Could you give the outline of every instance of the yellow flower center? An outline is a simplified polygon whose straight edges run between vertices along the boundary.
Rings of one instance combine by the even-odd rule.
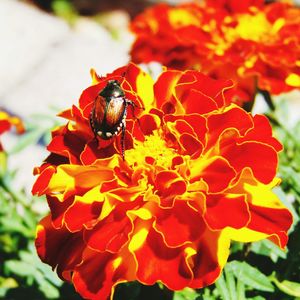
[[[225,24],[223,28],[224,37],[216,35],[214,38],[215,45],[207,45],[215,49],[215,53],[220,56],[224,55],[225,50],[229,48],[237,39],[241,38],[247,40],[256,42],[273,43],[277,36],[278,31],[284,26],[285,22],[283,18],[279,18],[273,24],[268,21],[265,14],[262,12],[257,12],[254,14],[241,14],[236,16],[237,26],[235,27],[231,27],[227,25],[234,20],[230,17],[225,18]]]
[[[175,28],[179,28],[191,25],[200,26],[200,23],[199,16],[197,16],[191,13],[185,9],[183,8],[175,8],[171,10],[170,10],[168,15],[169,19],[169,21],[172,25]]]
[[[272,28],[272,26],[268,21],[263,13],[257,13],[256,15],[244,14],[239,16],[238,19],[238,24],[234,30],[233,35],[236,37],[240,37],[247,40],[250,40],[258,42],[265,38],[267,36],[268,36]]]
[[[285,83],[293,87],[300,87],[300,76],[298,74],[292,73],[291,74],[290,73],[286,79],[285,78]]]
[[[153,161],[153,165],[158,165],[168,169],[172,164],[172,160],[175,155],[175,151],[171,148],[167,147],[166,143],[160,136],[156,129],[151,135],[146,136],[144,142],[136,141],[134,142],[134,146],[132,149],[126,150],[125,155],[126,160],[130,166],[135,164],[139,166],[144,164],[146,159],[149,158]]]

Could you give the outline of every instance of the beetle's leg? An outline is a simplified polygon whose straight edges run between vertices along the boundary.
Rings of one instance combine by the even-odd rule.
[[[125,161],[125,154],[124,156],[125,148],[125,137],[126,127],[126,123],[124,123],[122,127],[121,142],[121,149],[123,161]]]
[[[132,108],[132,112],[133,116],[137,121],[139,124],[140,126],[140,123],[139,118],[136,117],[135,112],[135,108],[146,110],[145,109],[144,107],[137,106],[133,101],[125,99],[127,106],[131,106]]]
[[[89,120],[90,126],[94,135],[94,140],[95,138],[97,145],[97,149],[99,145],[99,141],[98,138],[97,133],[93,125],[93,120],[92,122],[94,115],[94,109],[93,109],[90,114],[90,116]]]
[[[133,101],[126,99],[125,100],[127,104],[127,105],[131,105],[133,108],[137,108],[140,109],[145,110],[145,108],[141,106],[136,105]]]

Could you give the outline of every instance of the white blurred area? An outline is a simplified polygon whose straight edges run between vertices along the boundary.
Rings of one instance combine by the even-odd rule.
[[[44,113],[54,115],[58,112],[71,106],[77,102],[82,90],[89,86],[91,82],[90,73],[90,68],[94,68],[102,76],[129,62],[128,51],[132,38],[127,29],[128,17],[120,12],[117,17],[122,33],[117,40],[102,26],[88,18],[81,18],[72,26],[59,18],[44,12],[34,6],[15,0],[0,0],[0,108],[17,115],[30,123],[35,114]],[[37,145],[31,145],[19,153],[10,155],[9,170],[18,169],[15,184],[17,188],[25,187],[26,191],[30,192],[34,179],[32,173],[33,167],[41,164],[48,154],[44,147]],[[2,135],[1,140],[8,153],[15,147],[19,140],[18,136],[12,133]]]

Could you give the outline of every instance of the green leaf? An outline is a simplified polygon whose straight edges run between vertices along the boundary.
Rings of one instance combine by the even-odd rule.
[[[17,239],[10,234],[8,233],[3,233],[5,234],[0,234],[0,249],[1,253],[2,251],[6,253],[10,253],[15,252],[18,250]]]
[[[225,267],[225,270],[226,284],[229,291],[230,297],[231,300],[233,300],[237,299],[236,285],[233,273],[231,269]]]
[[[27,227],[35,232],[35,230],[37,223],[38,222],[37,217],[29,208],[25,207],[24,208],[22,214],[22,218],[23,222],[26,226]]]
[[[32,227],[32,229],[29,229],[21,223],[20,222],[18,219],[19,218],[6,218],[8,217],[1,219],[1,231],[13,232],[17,232],[22,234],[24,237],[33,238],[35,235],[35,231]]]
[[[0,295],[1,299],[6,299],[4,298],[8,290],[14,288],[18,287],[18,285],[17,281],[13,278],[8,278],[0,277]]]
[[[5,175],[7,171],[7,156],[6,152],[2,151],[0,151],[0,175],[1,177]]]
[[[235,276],[237,278],[244,283],[244,284],[257,290],[272,292],[274,291],[274,287],[267,276],[262,273],[257,269],[251,266],[245,262],[233,261],[229,263],[228,263],[227,267],[231,269]]]
[[[60,294],[58,289],[41,276],[37,278],[38,286],[39,290],[49,299],[58,299]]]
[[[41,128],[37,128],[33,130],[29,131],[28,131],[20,137],[19,136],[18,143],[10,150],[9,154],[12,154],[17,153],[21,151],[27,147],[27,146],[36,144],[46,131],[47,129],[42,127]]]
[[[186,288],[180,291],[177,291],[174,293],[173,300],[194,300],[198,298],[199,294],[193,289],[189,288]]]
[[[279,282],[275,276],[276,275],[271,275],[270,279],[273,281],[278,288],[279,289],[286,294],[296,297],[300,297],[300,283],[296,282],[288,281],[289,280],[284,280],[281,282]]]
[[[61,286],[63,282],[59,278],[49,265],[42,263],[38,256],[37,255],[33,243],[29,245],[29,250],[33,252],[24,251],[20,251],[19,255],[21,260],[30,264],[40,271],[42,273],[43,277],[47,279],[48,281],[56,286]]]
[[[220,295],[223,300],[231,300],[229,291],[226,284],[223,274],[221,274],[221,275],[217,281],[215,283],[217,289]]]
[[[67,0],[53,0],[51,5],[53,10],[56,15],[64,19],[71,24],[73,24],[75,21],[77,17],[77,13],[74,8],[71,2]]]
[[[284,251],[281,249],[276,245],[270,241],[268,240],[262,240],[264,241],[255,242],[251,244],[251,251],[260,255],[262,255],[270,257],[272,260],[272,261],[276,263],[278,260],[278,258],[286,259],[287,255],[287,251]]]
[[[0,288],[3,288],[8,289],[17,287],[18,285],[17,281],[13,278],[8,278],[0,277]]]
[[[39,290],[44,293],[45,296],[50,299],[54,299],[59,297],[59,292],[58,288],[48,281],[44,274],[39,271],[32,262],[35,260],[27,251],[21,251],[21,258],[25,259],[29,262],[23,261],[12,260],[5,262],[4,268],[6,272],[9,273],[15,274],[21,277],[25,277],[27,285],[29,286],[33,285],[34,281],[38,284]]]
[[[15,260],[9,260],[4,263],[4,270],[10,274],[15,274],[21,277],[25,277],[30,276],[35,277],[37,271],[35,267],[30,264],[26,262]]]
[[[245,288],[244,284],[241,280],[237,279],[237,300],[246,300],[245,295]]]

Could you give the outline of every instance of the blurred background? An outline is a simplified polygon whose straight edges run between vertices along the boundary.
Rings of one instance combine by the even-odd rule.
[[[81,93],[91,82],[89,70],[93,67],[100,76],[128,63],[128,52],[134,39],[128,28],[130,20],[147,7],[158,2],[178,3],[187,2],[182,0],[157,1],[153,0],[105,0],[22,0],[0,0],[0,109],[20,117],[25,122],[26,134],[21,136],[11,132],[0,137],[10,158],[5,161],[5,177],[0,186],[0,299],[11,300],[23,299],[26,292],[26,299],[40,300],[45,299],[55,299],[72,300],[81,299],[68,284],[61,282],[48,266],[42,264],[35,253],[34,242],[36,224],[49,211],[45,198],[35,198],[31,196],[31,189],[34,179],[32,172],[34,166],[40,165],[47,155],[45,145],[49,142],[51,129],[65,121],[59,119],[56,114],[77,102]],[[289,107],[283,107],[286,113],[281,116],[283,123],[288,119],[292,126],[300,120],[299,92],[289,94]],[[287,258],[287,254],[266,242],[260,244],[263,250],[275,260]],[[300,174],[291,174],[288,169],[291,179],[291,186],[297,186],[297,191],[300,191]],[[287,195],[286,204],[293,201],[293,196]],[[295,256],[300,253],[299,246],[295,247]],[[265,107],[258,106],[255,111],[263,111]],[[0,156],[0,167],[4,161]],[[300,147],[298,143],[290,147]],[[193,298],[177,298],[182,299],[195,299]]]

